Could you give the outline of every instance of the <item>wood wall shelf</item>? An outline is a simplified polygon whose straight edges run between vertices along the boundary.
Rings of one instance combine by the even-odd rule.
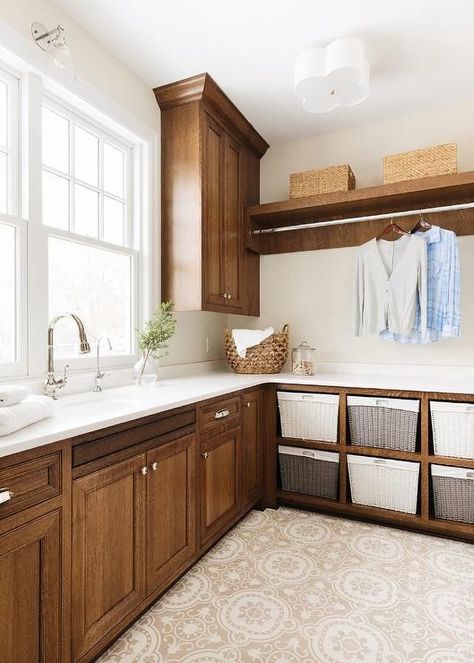
[[[280,229],[292,226],[363,217],[373,215],[474,202],[474,171],[426,178],[366,188],[251,206],[247,208],[247,218],[249,231],[267,229]],[[253,234],[249,232],[248,247],[257,253],[266,254],[351,246],[359,245],[378,234],[387,224],[387,219],[362,221],[353,223],[315,227],[261,234]],[[474,209],[466,209],[457,211],[439,212],[436,223],[461,235],[474,234]],[[403,227],[410,228],[417,221],[416,217],[405,217],[396,221]]]

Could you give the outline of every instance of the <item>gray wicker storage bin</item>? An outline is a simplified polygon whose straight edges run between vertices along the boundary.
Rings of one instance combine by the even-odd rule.
[[[474,524],[474,471],[463,468],[441,466],[432,464],[431,468],[434,502],[435,517],[438,518]]]
[[[419,401],[415,400],[363,397],[353,397],[349,396],[347,400],[351,444],[358,446],[363,446],[411,452],[415,452],[419,409]]]
[[[335,453],[294,447],[279,446],[278,450],[279,456],[280,473],[282,490],[332,499],[337,499],[338,495],[339,454]]]

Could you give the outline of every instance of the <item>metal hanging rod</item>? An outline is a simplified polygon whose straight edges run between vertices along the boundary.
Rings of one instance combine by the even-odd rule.
[[[316,228],[327,226],[338,225],[368,221],[386,219],[397,218],[419,214],[429,214],[449,211],[453,211],[474,208],[474,202],[466,203],[435,207],[397,212],[387,213],[383,213],[345,219],[339,219],[327,221],[272,228],[257,229],[250,232],[253,235],[266,234],[270,233],[294,231],[296,230]]]

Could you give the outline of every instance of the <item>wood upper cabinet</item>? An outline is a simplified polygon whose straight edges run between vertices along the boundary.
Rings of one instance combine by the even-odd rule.
[[[245,206],[259,203],[260,159],[269,146],[207,73],[154,89],[161,111],[162,187],[162,298],[174,300],[177,310],[204,310],[259,315],[259,256],[247,249],[247,231],[244,213]]]
[[[75,480],[73,486],[73,655],[76,660],[91,647],[144,598],[144,540],[146,476],[141,472],[146,465],[146,454],[142,454]]]
[[[0,663],[62,663],[62,598],[61,529],[61,511],[57,510],[45,515],[29,520],[27,511],[22,525],[0,536],[0,635]]]
[[[254,504],[260,499],[262,491],[262,467],[263,459],[262,455],[263,451],[262,428],[261,414],[262,402],[262,394],[261,390],[252,390],[243,394],[242,425],[242,478],[243,482],[242,493],[244,505]]]
[[[200,469],[201,485],[201,544],[205,543],[215,535],[226,528],[229,522],[240,510],[240,473],[241,454],[240,449],[241,435],[240,427],[219,434],[213,438],[201,441],[201,465]]]
[[[191,435],[163,445],[147,453],[148,474],[147,479],[146,520],[147,533],[146,538],[146,568],[148,593],[167,584],[180,569],[192,558],[196,551],[196,456],[197,450],[195,437]]]

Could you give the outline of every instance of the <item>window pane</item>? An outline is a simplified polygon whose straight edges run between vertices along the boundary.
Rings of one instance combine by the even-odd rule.
[[[104,145],[104,190],[120,197],[124,197],[124,156],[123,152],[106,143]]]
[[[69,181],[62,177],[43,171],[43,223],[47,225],[65,230],[68,230],[69,224]]]
[[[9,363],[15,361],[16,357],[16,251],[16,230],[12,227],[0,223],[0,309],[1,313],[0,318],[0,363]]]
[[[104,200],[104,239],[105,241],[122,245],[124,244],[124,205],[114,199],[109,198],[105,195]]]
[[[0,146],[7,147],[7,129],[8,115],[7,111],[8,95],[8,88],[4,82],[0,81]]]
[[[63,310],[75,312],[83,320],[90,342],[102,335],[110,337],[113,348],[113,354],[130,354],[132,339],[131,330],[131,260],[130,256],[120,254],[62,239],[49,238],[49,295],[50,317]],[[56,328],[55,340],[58,344],[57,356],[67,357],[77,350],[77,330],[74,323],[64,320]]]
[[[7,213],[7,208],[8,200],[7,196],[8,186],[8,171],[7,162],[8,158],[5,153],[0,153],[0,213]]]
[[[75,141],[74,145],[75,161],[75,177],[94,186],[98,186],[98,140],[95,136],[79,127],[75,127]]]
[[[80,185],[76,185],[75,190],[75,233],[98,238],[98,193]]]
[[[48,166],[64,173],[69,173],[69,124],[68,120],[47,108],[43,108],[43,116],[42,120],[43,124],[42,132],[43,142],[43,163]]]

